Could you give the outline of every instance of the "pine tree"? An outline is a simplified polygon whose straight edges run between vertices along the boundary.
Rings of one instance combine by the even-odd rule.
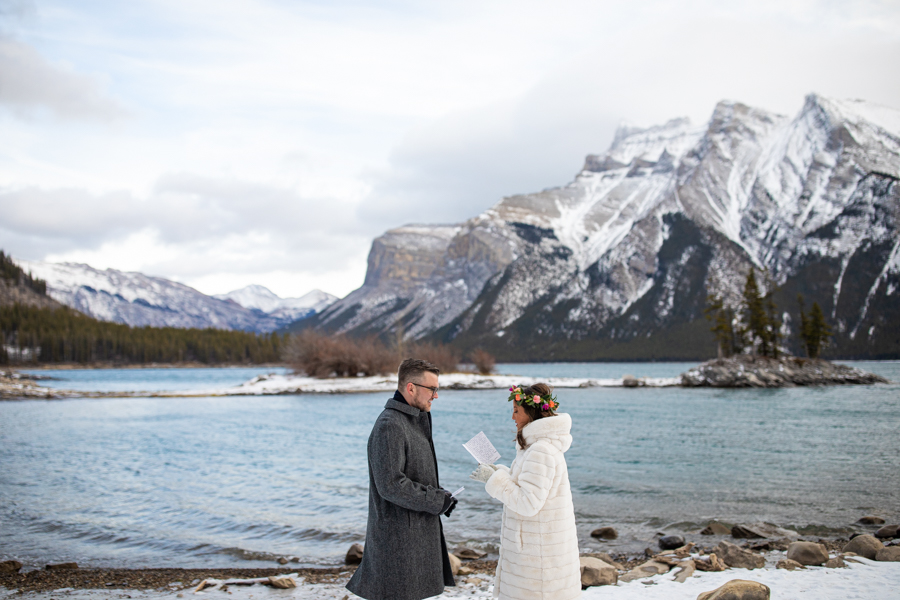
[[[735,314],[733,309],[724,305],[724,301],[716,295],[708,295],[707,300],[707,306],[704,310],[705,317],[714,324],[711,330],[714,334],[718,345],[718,356],[727,358],[743,351],[744,342],[738,331],[734,327]]]
[[[768,356],[772,355],[771,346],[771,334],[770,325],[763,296],[761,295],[753,267],[748,273],[743,294],[743,303],[742,303],[744,326],[742,333],[749,335],[749,341],[762,356]]]
[[[805,307],[803,295],[798,293],[797,299],[800,309],[800,327],[798,333],[801,343],[801,345],[806,352],[808,356],[812,358],[810,355],[810,348],[808,339],[809,325],[809,320],[805,312]]]
[[[824,314],[817,302],[813,302],[812,307],[808,316],[804,313],[804,303],[802,295],[798,294],[798,300],[800,307],[801,325],[799,334],[807,353],[808,357],[814,359],[819,357],[820,351],[827,345],[828,339],[834,334],[825,320]]]
[[[768,340],[770,347],[771,356],[777,359],[779,354],[780,330],[782,324],[777,312],[777,307],[774,301],[774,294],[777,288],[767,272],[766,279],[767,292],[764,298],[766,311],[767,324],[766,328]]]

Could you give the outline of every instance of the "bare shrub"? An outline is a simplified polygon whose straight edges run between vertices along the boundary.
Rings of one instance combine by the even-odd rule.
[[[458,367],[460,360],[460,356],[458,351],[450,346],[441,344],[421,343],[415,343],[407,346],[406,356],[425,360],[432,363],[439,368],[442,373],[449,373],[458,371]]]
[[[480,348],[471,353],[471,359],[479,373],[483,375],[488,375],[492,373],[496,364],[495,357],[483,349]]]
[[[406,343],[400,348],[390,348],[376,337],[354,338],[342,335],[330,336],[311,330],[307,330],[293,336],[285,348],[284,359],[296,372],[319,378],[383,375],[395,373],[402,359],[408,357],[424,359],[434,364],[444,373],[457,371],[460,358],[458,351],[449,346],[429,343]]]
[[[401,360],[397,352],[387,346],[374,336],[360,339],[352,339],[344,338],[343,342],[351,344],[360,365],[359,370],[368,375],[385,375],[397,372]]]
[[[285,351],[285,361],[294,368],[295,372],[318,378],[384,375],[396,371],[399,361],[397,354],[374,337],[356,339],[345,336],[328,336],[311,330],[307,330],[293,336]]]

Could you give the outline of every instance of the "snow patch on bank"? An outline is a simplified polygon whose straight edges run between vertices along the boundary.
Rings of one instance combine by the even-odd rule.
[[[183,395],[260,395],[310,393],[343,393],[388,392],[398,389],[396,375],[388,376],[319,379],[305,376],[268,374],[257,377],[236,387],[202,392],[190,392]],[[504,389],[518,385],[531,385],[541,381],[556,389],[569,388],[623,387],[623,379],[564,378],[560,377],[542,378],[507,375],[485,375],[466,373],[452,373],[440,375],[440,391],[474,389],[481,390]],[[642,378],[637,380],[641,387],[662,387],[677,386],[681,384],[680,376],[675,378]]]
[[[798,598],[814,598],[818,600],[846,600],[894,597],[900,581],[900,563],[877,562],[854,558],[861,563],[848,563],[848,568],[838,569],[814,567],[793,571],[769,568],[751,570],[731,569],[721,572],[704,572],[689,578],[683,583],[673,582],[671,574],[661,575],[611,586],[592,587],[583,591],[581,600],[695,600],[700,593],[713,590],[734,579],[742,579],[762,583],[770,588],[773,598],[791,599]],[[227,592],[216,590],[193,592],[192,588],[168,591],[150,591],[111,589],[103,590],[58,590],[51,592],[32,592],[19,595],[14,590],[0,589],[0,598],[16,597],[25,600],[49,600],[53,598],[73,600],[98,600],[102,598],[131,598],[135,600],[152,600],[184,598],[227,598],[235,600],[290,598],[299,600],[359,598],[344,588],[344,582],[329,584],[309,584],[298,578],[298,587],[284,590],[257,585],[247,587],[231,586]],[[458,577],[458,587],[449,587],[436,598],[449,600],[459,598],[492,599],[493,576],[478,573],[471,578]]]
[[[900,584],[900,563],[877,562],[861,559],[865,564],[847,562],[848,568],[830,569],[823,567],[808,567],[802,570],[789,571],[782,569],[769,568],[749,570],[732,568],[721,572],[705,572],[689,578],[683,583],[673,582],[671,573],[609,586],[589,588],[582,593],[582,600],[695,600],[702,592],[711,591],[734,579],[740,579],[759,582],[771,588],[771,597],[785,599],[814,598],[818,600],[841,600],[883,598],[892,597]]]

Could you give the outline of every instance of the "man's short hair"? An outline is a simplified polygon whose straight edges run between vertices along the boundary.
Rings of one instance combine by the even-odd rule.
[[[398,389],[403,389],[412,379],[421,377],[426,372],[430,372],[439,375],[441,371],[435,365],[427,361],[419,359],[408,358],[401,363],[398,372]]]

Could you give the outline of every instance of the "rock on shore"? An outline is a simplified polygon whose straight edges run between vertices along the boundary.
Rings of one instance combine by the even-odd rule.
[[[715,359],[702,364],[682,374],[682,385],[686,387],[704,387],[743,388],[748,387],[769,388],[822,385],[861,384],[890,383],[885,378],[854,367],[832,363],[821,359],[808,359],[789,357],[775,359],[764,357],[744,355],[723,359]]]
[[[40,386],[34,382],[32,378],[13,371],[0,371],[0,399],[57,399],[67,397],[68,393]]]

